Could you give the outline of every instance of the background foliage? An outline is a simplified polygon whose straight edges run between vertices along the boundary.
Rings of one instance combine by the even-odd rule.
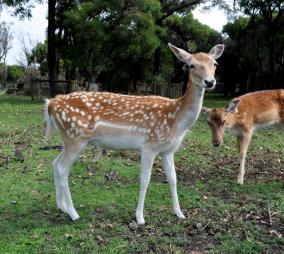
[[[49,31],[47,41],[43,44],[37,45],[28,56],[28,60],[40,69],[41,73],[55,79],[60,75],[64,75],[66,79],[78,79],[102,83],[104,90],[127,92],[131,86],[135,91],[137,82],[167,82],[186,83],[187,74],[181,71],[181,64],[174,60],[167,47],[168,41],[191,52],[200,51],[207,51],[216,43],[226,43],[226,49],[220,63],[219,79],[221,88],[225,95],[233,95],[255,90],[277,88],[281,87],[284,81],[284,29],[283,0],[273,0],[269,1],[257,0],[250,1],[244,0],[231,1],[231,5],[228,1],[186,0],[182,1],[170,0],[144,0],[134,1],[130,0],[106,1],[48,0],[49,9],[54,10],[49,16]],[[191,11],[202,3],[206,11],[216,5],[225,10],[230,18],[230,22],[224,26],[223,32],[219,33],[206,26],[201,24],[193,18]],[[31,8],[35,2],[26,0],[0,1],[0,7],[12,6],[19,17],[29,17]]]

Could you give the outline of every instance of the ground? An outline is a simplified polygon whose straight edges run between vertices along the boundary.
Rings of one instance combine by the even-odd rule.
[[[284,194],[281,180],[284,160],[283,133],[273,129],[256,133],[250,146],[246,165],[247,171],[244,186],[237,185],[238,159],[235,139],[229,135],[225,136],[224,145],[217,149],[211,145],[210,132],[205,120],[205,116],[201,115],[195,126],[187,135],[175,157],[178,180],[178,191],[182,210],[186,216],[186,220],[181,220],[174,216],[171,210],[171,201],[168,184],[162,170],[159,157],[155,162],[152,178],[145,204],[145,226],[138,226],[135,222],[135,210],[138,198],[139,186],[139,153],[124,151],[110,151],[98,162],[92,164],[93,147],[89,147],[74,165],[70,175],[69,183],[75,205],[81,218],[73,223],[68,216],[56,208],[55,193],[51,163],[61,149],[59,137],[55,136],[49,145],[50,149],[45,148],[43,133],[43,101],[32,102],[28,97],[0,95],[0,253],[161,253],[284,253]],[[209,106],[222,106],[230,99],[215,95],[206,95],[204,105]]]

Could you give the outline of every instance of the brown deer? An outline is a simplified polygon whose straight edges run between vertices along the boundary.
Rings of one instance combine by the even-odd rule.
[[[253,132],[273,125],[283,125],[284,121],[284,92],[283,88],[278,90],[271,90],[249,93],[234,99],[230,102],[227,108],[209,108],[203,107],[202,110],[207,113],[207,123],[209,124],[212,134],[212,143],[214,146],[218,146],[222,143],[225,129],[227,129],[237,137],[240,156],[240,165],[238,177],[238,183],[243,185],[245,172],[245,161],[248,148]]]
[[[157,155],[161,154],[163,167],[169,183],[173,202],[173,211],[180,218],[185,218],[180,208],[176,185],[176,175],[174,163],[174,153],[178,148],[184,137],[187,130],[192,127],[200,114],[205,90],[211,90],[215,87],[216,81],[214,77],[217,63],[215,59],[219,58],[223,52],[224,45],[217,45],[211,49],[209,53],[201,53],[191,54],[168,43],[168,45],[177,58],[189,65],[190,70],[187,90],[182,98],[170,99],[157,96],[133,96],[103,92],[81,92],[58,96],[46,103],[45,118],[46,126],[45,130],[47,139],[51,136],[52,130],[55,126],[59,131],[65,148],[53,162],[56,191],[56,199],[58,208],[70,215],[73,221],[80,218],[73,205],[68,184],[68,176],[70,168],[84,148],[90,143],[94,143],[100,149],[131,149],[141,151],[140,193],[136,213],[137,224],[145,224],[143,213],[145,196],[150,180],[153,161]]]

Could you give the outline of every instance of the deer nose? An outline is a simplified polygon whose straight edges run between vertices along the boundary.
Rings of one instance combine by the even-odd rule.
[[[213,138],[212,143],[214,147],[219,147],[219,146],[221,142],[219,140],[215,139],[214,140]]]
[[[216,80],[215,79],[207,80],[208,79],[204,80],[204,82],[206,86],[206,88],[211,89],[215,86],[216,82]]]

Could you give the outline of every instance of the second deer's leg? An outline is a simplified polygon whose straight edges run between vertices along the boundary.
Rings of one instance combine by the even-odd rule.
[[[172,153],[168,154],[163,154],[162,157],[162,161],[163,167],[169,183],[170,187],[173,205],[173,210],[176,215],[180,218],[185,218],[180,208],[177,192],[177,180],[175,167],[174,162],[174,154]]]
[[[251,130],[250,132],[246,133],[239,137],[238,138],[239,149],[240,155],[240,167],[238,176],[238,180],[237,182],[242,185],[244,181],[245,169],[245,162],[248,148],[251,138],[252,134]]]
[[[151,176],[151,173],[153,162],[156,156],[156,154],[149,153],[145,152],[141,152],[141,163],[140,182],[140,191],[138,204],[136,210],[136,219],[138,224],[143,224],[145,223],[143,211],[144,209],[144,205],[145,197],[150,180]]]

